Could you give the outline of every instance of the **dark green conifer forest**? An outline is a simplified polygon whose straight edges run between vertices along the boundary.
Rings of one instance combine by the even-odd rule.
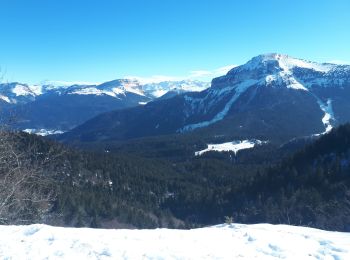
[[[234,222],[249,223],[258,223],[262,222],[308,226],[331,230],[350,231],[350,123],[339,127],[309,144],[286,149],[268,145],[238,152],[239,154],[211,152],[199,157],[190,154],[193,144],[180,141],[170,149],[163,149],[161,145],[150,154],[147,150],[147,140],[140,140],[129,145],[107,150],[73,148],[39,137],[22,133],[11,133],[17,137],[12,139],[18,150],[27,151],[30,155],[26,157],[32,164],[40,165],[42,170],[37,173],[45,182],[45,188],[40,190],[41,194],[46,195],[50,194],[41,215],[27,215],[27,222],[42,222],[57,225],[67,226],[107,228],[153,228],[158,227],[181,228],[190,228],[223,223],[226,217],[232,217]],[[167,142],[166,137],[161,137],[152,144]],[[4,223],[18,223],[17,219],[11,219]],[[31,206],[41,209],[43,204]],[[5,173],[3,169],[0,176],[4,179]]]

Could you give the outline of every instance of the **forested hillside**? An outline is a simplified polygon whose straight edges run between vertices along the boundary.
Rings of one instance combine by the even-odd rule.
[[[67,226],[114,227],[177,227],[181,228],[201,226],[223,222],[226,216],[232,216],[235,222],[252,223],[265,222],[303,225],[327,229],[350,231],[350,125],[344,125],[330,132],[291,156],[281,149],[274,150],[269,146],[238,152],[237,156],[231,152],[222,153],[212,152],[199,157],[192,156],[184,160],[180,158],[175,159],[165,157],[157,160],[152,156],[143,156],[141,151],[134,156],[131,150],[127,153],[114,151],[96,152],[75,150],[32,135],[16,133],[16,142],[19,147],[29,147],[38,156],[30,157],[31,162],[43,166],[44,171],[40,171],[41,176],[49,177],[51,190],[55,196],[47,202],[52,206],[41,217],[41,222]],[[29,216],[28,223],[34,220]]]

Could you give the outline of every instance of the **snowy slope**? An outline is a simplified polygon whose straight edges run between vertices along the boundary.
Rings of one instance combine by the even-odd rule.
[[[171,230],[167,229],[145,230],[109,230],[81,228],[65,228],[42,225],[18,226],[0,226],[0,258],[5,259],[281,259],[350,259],[350,233],[329,232],[310,228],[281,225],[260,224],[251,225],[231,224],[191,230]]]
[[[106,116],[97,117],[87,124],[75,129],[63,136],[61,140],[72,141],[77,138],[85,142],[103,140],[117,140],[189,132],[196,130],[209,135],[223,135],[249,139],[257,138],[271,140],[275,137],[286,139],[328,132],[337,125],[350,121],[350,66],[325,63],[319,63],[291,57],[287,55],[273,53],[256,56],[244,64],[231,69],[226,75],[212,79],[211,87],[199,92],[190,92],[165,99],[166,95],[155,102],[151,102],[141,109],[137,108],[122,112],[116,112]],[[162,88],[151,87],[153,95],[161,95],[167,87],[166,83]],[[81,137],[89,135],[89,140]],[[111,116],[117,124],[111,122]]]
[[[263,141],[257,140],[244,140],[242,141],[237,141],[229,142],[218,144],[208,144],[206,149],[199,151],[195,152],[195,156],[199,156],[207,152],[214,151],[222,152],[225,151],[233,151],[236,155],[238,151],[248,149],[254,148],[257,145],[261,145],[267,142]]]
[[[120,99],[129,94],[132,94],[141,96],[145,96],[151,99],[157,98],[171,91],[175,91],[181,93],[192,91],[202,91],[210,86],[209,82],[194,81],[190,80],[176,81],[168,81],[164,82],[143,84],[135,79],[119,79],[96,85],[91,85],[83,84],[85,85],[75,84],[76,85],[57,84],[31,85],[19,83],[12,83],[0,84],[0,99],[10,104],[25,103],[33,101],[36,98],[43,95],[89,95],[100,96],[105,95]]]
[[[35,134],[41,136],[46,136],[50,135],[61,134],[65,132],[59,130],[43,129],[25,129],[21,131],[31,134]]]
[[[333,128],[332,122],[336,121],[335,120],[334,114],[332,106],[332,100],[330,99],[327,100],[327,102],[323,102],[320,98],[318,98],[315,96],[319,105],[321,110],[324,112],[324,116],[322,119],[322,121],[325,127],[325,131],[322,133],[320,134],[324,134],[330,132]]]
[[[5,113],[5,117],[11,115],[16,115],[16,127],[23,130],[28,128],[30,132],[45,135],[51,132],[66,131],[73,128],[102,113],[120,109],[144,105],[165,93],[168,98],[192,90],[198,91],[210,86],[209,84],[197,81],[183,81],[165,82],[143,85],[137,80],[131,79],[119,79],[94,85],[69,85],[63,82],[45,82],[41,85],[32,85],[17,83],[8,83],[0,84],[0,105],[10,111]],[[49,131],[41,131],[46,129]]]
[[[325,117],[321,119],[328,133],[333,126],[334,116],[331,112],[331,103],[321,104],[320,99],[315,93],[320,89],[334,87],[332,88],[343,89],[350,85],[350,66],[325,63],[318,63],[301,59],[297,59],[283,54],[272,53],[270,54],[265,54],[254,57],[245,64],[236,67],[231,70],[224,76],[213,79],[212,83],[212,87],[207,90],[205,96],[199,100],[197,99],[186,98],[187,106],[191,109],[185,112],[189,115],[197,113],[205,114],[214,106],[226,97],[232,95],[228,100],[222,110],[208,120],[189,124],[177,130],[181,132],[187,131],[208,126],[224,119],[229,111],[246,92],[253,88],[270,88],[291,89],[297,91],[302,91],[314,96],[322,111],[325,112]]]
[[[140,86],[139,82],[137,81],[125,79],[121,79],[108,82],[98,85],[69,85],[71,86],[63,85],[32,85],[17,83],[0,84],[0,92],[2,96],[7,98],[6,101],[13,104],[20,103],[25,103],[30,102],[40,96],[45,95],[57,95],[58,97],[62,95],[95,95],[97,96],[106,95],[118,98],[121,95],[125,96],[128,93],[135,93],[133,94],[144,96],[143,92],[139,90]],[[4,98],[1,99],[5,100]]]
[[[190,92],[199,92],[204,90],[210,87],[210,83],[208,82],[204,82],[193,80],[184,80],[180,81],[167,81],[156,83],[149,83],[142,86],[142,89],[144,93],[149,96],[156,98],[163,96],[170,91],[179,93]]]
[[[245,92],[248,88],[256,83],[256,81],[252,80],[248,80],[236,85],[234,89],[235,93],[231,98],[225,105],[222,110],[218,113],[210,120],[192,124],[187,125],[180,129],[179,132],[183,132],[199,128],[208,126],[221,120],[227,115],[232,106],[240,96],[241,94]]]

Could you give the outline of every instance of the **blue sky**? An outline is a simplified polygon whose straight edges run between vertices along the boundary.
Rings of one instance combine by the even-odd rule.
[[[136,76],[148,78],[157,75],[162,77],[179,78],[207,78],[216,76],[226,70],[221,67],[244,63],[252,57],[262,53],[276,52],[288,54],[292,56],[317,61],[350,61],[350,0],[265,0],[146,0],[17,0],[1,0],[0,17],[1,34],[0,43],[0,63],[4,80],[37,83],[46,80],[100,82],[128,76]]]

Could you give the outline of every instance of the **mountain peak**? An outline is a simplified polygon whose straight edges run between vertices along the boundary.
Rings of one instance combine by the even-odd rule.
[[[228,84],[234,88],[242,84],[245,86],[250,85],[254,80],[254,84],[261,86],[272,87],[285,87],[290,89],[294,89],[307,91],[311,88],[317,86],[343,86],[349,82],[348,74],[350,70],[350,66],[327,63],[320,63],[292,57],[288,55],[276,53],[265,53],[252,58],[246,63],[231,70],[224,76],[213,79],[212,86],[215,89],[220,89],[228,86]]]
[[[305,69],[309,69],[320,72],[326,73],[333,69],[336,65],[328,63],[319,63],[306,60],[302,59],[294,58],[288,55],[276,53],[267,53],[269,54],[264,54],[257,56],[253,58],[245,64],[239,67],[244,70],[253,70],[263,68],[269,68],[269,70],[277,71],[281,71],[288,72],[296,67]]]
[[[282,58],[287,59],[285,58],[289,58],[289,56],[285,54],[275,53],[265,53],[267,54],[262,54],[252,58],[253,59],[258,59],[263,61],[270,60],[278,60]]]

